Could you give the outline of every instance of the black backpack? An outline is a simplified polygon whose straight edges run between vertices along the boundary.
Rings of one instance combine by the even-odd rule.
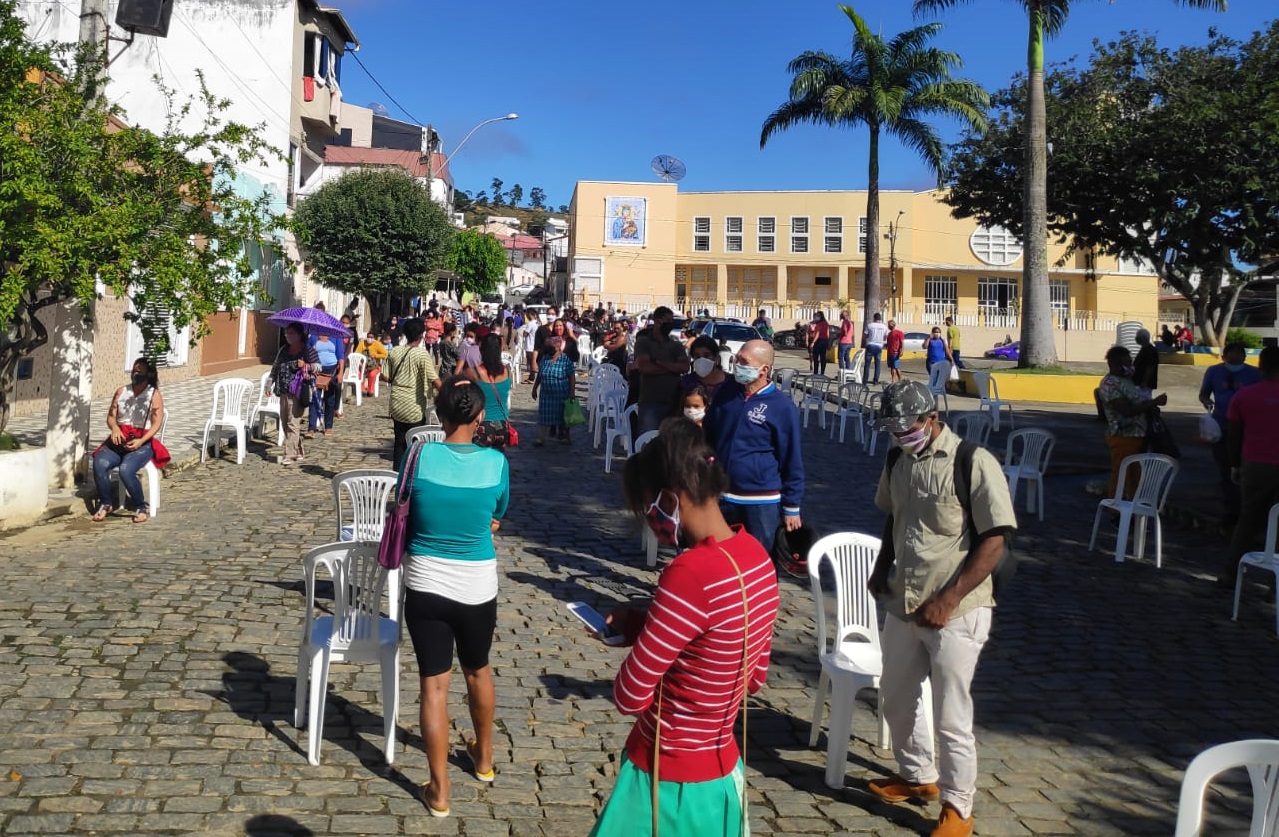
[[[969,490],[975,452],[980,448],[977,444],[965,440],[960,442],[954,460],[954,483],[956,495],[964,508],[968,527],[974,540],[977,535],[968,509],[970,502]],[[1007,586],[1016,572],[1017,560],[1011,549],[1011,533],[1004,533],[1004,552],[991,575],[993,593],[996,599]],[[898,447],[892,447],[888,453],[885,467],[890,481],[893,468],[904,451]],[[891,534],[891,516],[885,528],[885,535]]]

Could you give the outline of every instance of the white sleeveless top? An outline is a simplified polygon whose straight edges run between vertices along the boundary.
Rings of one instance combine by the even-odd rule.
[[[119,391],[117,398],[117,425],[129,425],[148,430],[150,422],[150,409],[155,390],[149,386],[140,394],[134,394],[132,387],[126,386]]]

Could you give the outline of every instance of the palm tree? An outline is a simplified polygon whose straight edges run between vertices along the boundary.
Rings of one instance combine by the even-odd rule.
[[[869,146],[864,314],[867,319],[882,309],[879,269],[879,146],[881,133],[889,134],[917,152],[941,176],[945,150],[937,132],[924,119],[929,116],[957,116],[979,131],[984,126],[988,95],[976,82],[950,78],[950,71],[963,65],[959,55],[928,46],[941,27],[938,23],[906,30],[888,41],[873,32],[851,6],[839,6],[855,27],[851,53],[846,60],[821,51],[806,51],[790,62],[787,71],[794,75],[788,100],[767,117],[761,130],[761,149],[775,133],[802,124],[857,127],[864,126],[869,129]]]
[[[1054,365],[1057,360],[1050,303],[1047,256],[1047,151],[1044,88],[1044,40],[1062,30],[1069,15],[1072,0],[1017,0],[1026,10],[1029,22],[1026,106],[1026,135],[1024,179],[1024,240],[1020,366],[1033,367]],[[959,4],[962,0],[914,0],[913,10],[916,14],[940,11]],[[1225,11],[1228,0],[1172,0],[1186,6]]]

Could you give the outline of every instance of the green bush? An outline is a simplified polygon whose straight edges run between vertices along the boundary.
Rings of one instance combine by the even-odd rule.
[[[1229,329],[1226,338],[1226,344],[1236,343],[1240,343],[1249,349],[1259,349],[1263,347],[1263,342],[1262,337],[1245,329],[1236,327]]]

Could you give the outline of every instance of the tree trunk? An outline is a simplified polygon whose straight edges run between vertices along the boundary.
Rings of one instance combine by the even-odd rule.
[[[881,311],[881,285],[879,269],[879,163],[878,159],[879,127],[873,124],[870,129],[867,207],[864,297],[864,309],[862,324],[863,332],[875,313]],[[860,230],[856,230],[855,241],[860,239]]]
[[[1024,187],[1023,262],[1020,367],[1052,366],[1057,362],[1049,290],[1047,252],[1047,180],[1046,121],[1043,79],[1044,62],[1043,47],[1044,32],[1042,3],[1036,2],[1030,6],[1030,27],[1028,51],[1027,106]]]

